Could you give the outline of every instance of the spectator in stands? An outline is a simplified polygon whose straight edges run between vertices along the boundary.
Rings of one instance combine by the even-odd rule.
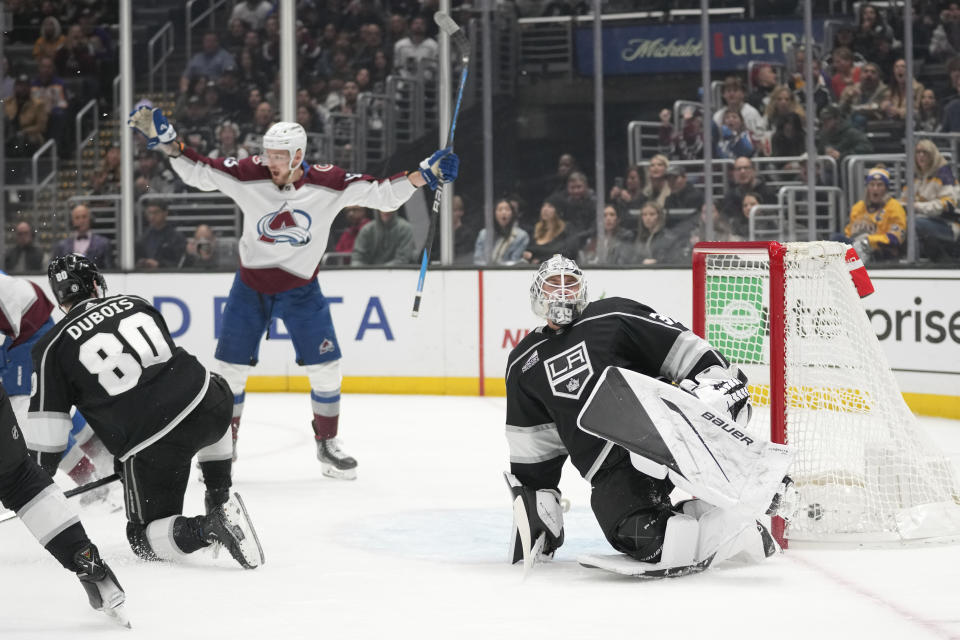
[[[386,54],[382,49],[374,53],[373,64],[369,71],[370,77],[371,90],[375,93],[384,93],[386,89],[386,82],[390,72],[390,68],[389,61]]]
[[[224,37],[221,44],[232,55],[239,61],[240,54],[244,47],[246,34],[249,29],[248,24],[242,20],[237,18],[231,18],[228,22],[227,32]]]
[[[893,68],[895,61],[904,55],[902,49],[892,35],[883,32],[876,35],[874,39],[874,48],[870,55],[869,61],[874,62],[882,71],[887,72]]]
[[[908,75],[907,66],[904,59],[899,59],[894,63],[891,83],[887,99],[882,103],[881,108],[885,118],[889,120],[904,121],[907,113],[906,96],[906,83]],[[913,85],[915,114],[918,111],[924,90],[924,86],[919,82],[911,77]]]
[[[245,105],[246,94],[240,86],[238,82],[238,71],[234,68],[227,68],[217,81],[217,86],[219,91],[220,105],[223,111],[225,119],[235,121],[243,110]]]
[[[178,94],[174,109],[174,114],[178,121],[185,117],[189,105],[190,99],[195,97],[201,99],[205,90],[208,80],[205,76],[198,76],[190,78],[186,91]]]
[[[354,58],[354,64],[356,68],[372,67],[375,53],[382,50],[384,46],[383,39],[383,31],[379,24],[371,22],[361,26],[359,31],[360,41],[360,45]]]
[[[570,255],[572,240],[575,234],[570,232],[567,225],[563,218],[563,211],[558,201],[549,198],[542,203],[540,210],[540,218],[534,228],[533,241],[528,244],[522,255],[524,260],[535,265],[557,253]]]
[[[47,127],[47,136],[56,139],[61,157],[65,156],[68,151],[66,128],[68,124],[68,114],[67,110],[69,105],[68,96],[62,79],[54,74],[55,70],[53,59],[49,57],[42,57],[38,63],[37,74],[31,84],[31,93],[32,97],[45,103],[49,117]]]
[[[770,92],[769,99],[765,112],[765,117],[768,123],[770,130],[775,133],[781,126],[784,120],[791,114],[798,115],[802,120],[805,116],[805,112],[803,107],[797,100],[790,88],[785,85],[779,85]]]
[[[714,157],[719,158],[734,158],[742,156],[752,157],[756,152],[754,141],[750,133],[746,128],[739,112],[728,108],[723,115],[723,123],[720,127],[714,126],[713,129],[715,142]]]
[[[565,213],[565,219],[580,230],[588,230],[597,226],[597,197],[593,190],[589,188],[588,180],[585,174],[579,171],[575,171],[568,176],[566,192],[562,200],[561,205]]]
[[[754,89],[747,98],[746,102],[753,106],[758,112],[763,113],[770,101],[771,93],[776,86],[778,81],[776,73],[772,65],[767,63],[762,63],[754,66],[751,72],[751,82]]]
[[[742,217],[742,206],[744,197],[749,193],[755,193],[763,204],[771,204],[776,202],[776,197],[774,193],[764,180],[757,175],[752,160],[748,157],[739,157],[734,160],[733,171],[733,179],[728,185],[721,204],[721,214],[731,221]]]
[[[200,224],[196,229],[193,236],[187,241],[182,266],[185,268],[210,271],[217,270],[234,270],[237,265],[237,255],[225,250],[226,245],[219,242],[214,231],[207,224]]]
[[[934,260],[939,260],[952,249],[960,235],[960,217],[957,212],[958,192],[958,184],[952,168],[931,140],[923,138],[916,143],[915,156],[915,200],[914,205],[915,227],[922,254]],[[906,208],[906,199],[907,189],[905,184],[901,202]]]
[[[111,269],[113,265],[113,255],[110,242],[106,237],[92,232],[93,217],[89,207],[83,204],[78,204],[71,209],[70,216],[73,233],[55,245],[52,251],[52,257],[65,256],[71,253],[79,253],[84,255],[97,265],[101,269]]]
[[[939,100],[941,106],[945,109],[948,104],[954,100],[960,97],[960,54],[949,59],[946,63],[946,69],[949,79],[950,89],[944,92],[944,94]]]
[[[741,78],[734,76],[728,76],[724,81],[722,94],[725,105],[714,113],[713,120],[717,127],[722,127],[724,115],[729,109],[740,114],[746,128],[756,138],[762,138],[766,134],[767,124],[760,112],[753,106],[745,102],[745,90]]]
[[[49,116],[48,107],[46,103],[32,94],[29,78],[25,75],[21,75],[15,80],[13,96],[3,102],[3,109],[6,122],[6,153],[12,157],[28,157],[35,153],[46,140]]]
[[[14,247],[7,249],[5,257],[5,270],[9,273],[16,273],[39,272],[45,269],[47,261],[43,251],[34,245],[34,230],[28,221],[21,221],[15,227],[15,243]]]
[[[260,97],[262,100],[262,91],[270,84],[267,75],[261,67],[259,60],[259,55],[249,48],[244,48],[241,52],[239,58],[239,66],[237,70],[238,78],[238,84],[248,88],[248,96],[254,90],[260,93]]]
[[[416,249],[411,225],[408,221],[398,216],[396,211],[378,211],[372,223],[364,225],[357,235],[351,257],[351,266],[374,265],[394,266],[412,264],[416,262]]]
[[[842,93],[839,101],[842,112],[849,117],[852,125],[860,129],[866,129],[866,123],[877,121],[883,117],[882,104],[889,100],[890,92],[886,84],[882,81],[879,67],[871,61],[861,67],[860,81],[847,87]]]
[[[623,265],[630,264],[634,254],[633,242],[635,237],[633,232],[621,226],[621,215],[617,207],[612,203],[607,203],[604,208],[604,234],[598,245],[595,232],[591,235],[578,256],[578,263],[616,265]]]
[[[820,60],[814,57],[811,63],[814,84],[815,88],[813,97],[816,112],[818,113],[833,100],[830,78],[822,69]],[[805,51],[804,47],[799,47],[795,54],[796,67],[789,83],[790,88],[798,105],[806,105],[805,84]]]
[[[876,7],[872,5],[867,4],[860,7],[860,19],[858,27],[855,31],[852,50],[861,54],[868,60],[877,62],[876,51],[878,37],[881,36],[889,42],[893,42],[894,36],[893,29],[886,22]]]
[[[432,38],[427,36],[427,24],[425,18],[417,16],[410,21],[408,35],[395,43],[393,59],[395,71],[402,75],[415,76],[419,67],[424,69],[424,76],[432,77],[432,68],[438,63],[438,43]]]
[[[678,160],[694,160],[703,158],[703,110],[688,106],[682,110],[680,130],[672,135],[670,139],[670,158]]]
[[[869,170],[865,178],[866,188],[865,198],[854,204],[850,212],[850,218],[843,231],[833,234],[831,240],[843,242],[853,245],[864,262],[894,259],[900,258],[906,229],[906,214],[903,207],[890,193],[891,183],[888,171],[880,165]]]
[[[204,34],[202,42],[202,50],[194,55],[189,61],[181,79],[180,91],[185,91],[190,78],[202,75],[215,81],[219,78],[225,69],[237,66],[235,57],[220,46],[218,32],[210,31]]]
[[[654,201],[649,201],[641,208],[641,224],[638,230],[631,262],[647,265],[679,262],[680,256],[677,239],[672,231],[666,228],[666,213],[662,206]]]
[[[689,248],[702,241],[733,242],[743,241],[746,237],[736,234],[732,229],[730,219],[721,215],[715,203],[711,203],[709,207],[712,218],[713,235],[708,239],[706,219],[708,206],[704,204],[701,208],[698,217],[698,225],[691,230],[689,238]]]
[[[178,180],[172,171],[161,165],[156,151],[144,150],[139,154],[137,167],[134,174],[134,184],[137,197],[147,194],[156,195],[173,193],[179,190]]]
[[[280,47],[279,20],[276,15],[269,15],[264,23],[263,36],[263,43],[260,50],[260,55],[264,65],[269,69],[275,68],[279,65]]]
[[[872,145],[864,132],[851,126],[838,107],[829,104],[820,114],[821,118],[820,134],[817,140],[818,153],[829,155],[839,162],[848,155],[855,154],[867,154],[873,151]]]
[[[771,155],[775,157],[792,157],[802,155],[806,150],[806,133],[802,116],[794,112],[781,119],[771,139]]]
[[[338,105],[331,109],[331,113],[336,113],[346,115],[356,115],[358,107],[359,88],[355,80],[351,79],[344,82],[340,93],[341,99]]]
[[[57,72],[61,77],[95,76],[97,72],[97,61],[92,47],[85,35],[81,26],[77,24],[68,27],[65,41],[54,56],[54,61]]]
[[[530,238],[526,231],[520,228],[518,224],[519,213],[514,203],[507,199],[500,199],[495,203],[494,220],[494,240],[492,244],[490,262],[487,261],[487,252],[489,244],[486,237],[486,228],[480,229],[476,239],[473,256],[473,262],[477,265],[512,265],[522,260]]]
[[[112,194],[120,193],[121,159],[121,150],[119,146],[113,145],[107,150],[93,174],[91,178],[91,193],[95,195]]]
[[[145,211],[148,227],[144,233],[137,239],[135,248],[136,264],[137,269],[154,270],[160,268],[175,268],[181,265],[185,252],[186,240],[182,233],[168,223],[169,208],[166,202],[158,199],[147,200]]]
[[[942,110],[933,89],[924,89],[921,95],[918,108],[915,122],[917,131],[928,132],[940,132],[943,115]]]
[[[211,128],[226,118],[226,115],[220,101],[220,93],[217,82],[210,80],[207,83],[203,96],[203,101],[206,120],[206,125]]]
[[[198,136],[201,144],[198,150],[204,153],[211,145],[213,141],[213,133],[211,124],[214,120],[208,116],[208,109],[203,98],[194,94],[187,100],[187,108],[178,121],[181,131],[185,137]]]
[[[372,221],[367,208],[359,206],[346,207],[343,211],[348,224],[347,228],[344,229],[337,240],[334,251],[338,253],[351,254],[355,245],[357,236],[362,228]],[[349,255],[344,264],[349,264],[350,260]]]
[[[665,207],[668,212],[668,224],[674,225],[673,211],[690,209],[699,210],[704,200],[703,194],[689,182],[685,167],[673,164],[668,169],[666,175],[671,194],[666,198]]]
[[[620,222],[629,221],[624,224],[631,228],[636,228],[639,220],[640,209],[647,199],[643,192],[643,171],[638,167],[634,165],[627,168],[624,178],[616,178],[614,186],[610,192],[608,201],[618,208]]]
[[[35,43],[33,49],[33,58],[38,61],[44,57],[48,57],[53,58],[64,43],[66,39],[62,32],[61,25],[58,19],[53,16],[49,16],[43,19],[40,30],[40,34]]]
[[[760,196],[758,194],[750,192],[745,194],[741,206],[741,215],[736,217],[730,221],[730,227],[733,233],[745,238],[750,238],[749,226],[750,218],[753,212],[753,207],[762,204]]]
[[[242,0],[234,6],[230,16],[231,23],[235,20],[243,21],[251,29],[258,31],[264,28],[265,22],[268,16],[272,14],[274,10],[272,3],[267,0]]]
[[[217,142],[216,146],[207,156],[211,158],[222,158],[233,157],[239,160],[250,156],[246,148],[238,144],[239,135],[240,135],[239,127],[234,123],[228,120],[220,123],[217,127],[215,133]]]
[[[567,181],[570,174],[575,171],[579,171],[579,166],[573,155],[568,153],[562,153],[558,159],[556,172],[543,180],[543,187],[540,192],[548,194],[548,198],[556,199],[561,197],[565,194],[567,186]]]
[[[664,206],[667,198],[670,194],[670,188],[666,179],[666,175],[669,165],[669,159],[661,153],[653,156],[647,169],[646,179],[642,193],[646,197],[647,201],[654,200],[662,207]]]
[[[471,264],[474,256],[478,225],[468,218],[464,201],[460,195],[454,195],[451,204],[454,252],[454,264]],[[431,256],[435,253],[431,249]]]
[[[273,108],[269,102],[263,101],[257,106],[252,122],[241,129],[241,137],[243,145],[251,156],[259,153],[262,137],[266,130],[274,123],[274,115]]]
[[[387,28],[385,38],[385,44],[390,52],[394,51],[396,43],[408,36],[408,20],[406,16],[401,13],[395,12],[390,15],[387,24]]]
[[[943,61],[960,54],[960,2],[949,2],[946,7],[940,14],[940,22],[934,30],[930,42],[929,51],[932,58]]]
[[[306,105],[301,105],[297,107],[296,122],[303,126],[305,131],[310,132],[322,131],[322,127],[317,111]]]
[[[854,56],[852,51],[845,47],[841,47],[834,50],[832,54],[833,69],[834,73],[831,79],[831,90],[835,100],[840,100],[843,93],[846,88],[859,82],[861,72],[860,67],[854,67]]]

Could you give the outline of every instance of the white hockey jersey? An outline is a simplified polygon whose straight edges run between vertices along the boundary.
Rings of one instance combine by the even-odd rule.
[[[304,285],[316,276],[321,259],[326,249],[331,224],[338,213],[347,206],[363,206],[386,211],[396,210],[410,198],[416,189],[403,173],[382,180],[365,174],[351,173],[332,165],[303,165],[304,176],[290,185],[279,187],[271,181],[269,169],[260,163],[259,155],[243,159],[205,157],[186,146],[181,156],[171,159],[171,165],[185,183],[203,191],[218,190],[233,199],[243,211],[243,228],[239,246],[241,277],[245,284],[262,293],[276,293]]]
[[[28,280],[15,278],[0,272],[0,333],[9,336],[12,340],[11,346],[17,346],[28,339],[49,319],[53,305],[38,286]]]

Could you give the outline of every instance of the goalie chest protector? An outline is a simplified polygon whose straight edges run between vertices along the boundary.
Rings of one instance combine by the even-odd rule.
[[[607,298],[590,303],[576,323],[555,331],[543,325],[529,334],[510,353],[506,375],[507,403],[507,424],[514,428],[535,427],[553,422],[574,465],[585,478],[607,442],[577,429],[577,417],[605,368],[609,366],[622,367],[653,377],[671,374],[676,364],[696,358],[691,374],[714,364],[725,364],[724,359],[680,323],[640,303],[624,298]]]

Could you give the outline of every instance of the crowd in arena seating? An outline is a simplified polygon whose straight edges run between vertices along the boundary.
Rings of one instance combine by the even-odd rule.
[[[556,174],[544,178],[535,202],[510,193],[494,204],[492,236],[488,238],[478,202],[454,202],[455,258],[460,263],[535,264],[558,251],[596,265],[687,264],[692,243],[706,238],[708,216],[714,239],[746,240],[752,207],[777,204],[777,193],[756,170],[755,159],[793,158],[779,166],[781,182],[806,182],[806,82],[802,71],[806,55],[812,55],[817,153],[836,159],[873,152],[879,139],[900,141],[908,108],[913,110],[919,142],[915,153],[917,230],[921,257],[936,260],[960,256],[955,158],[946,159],[924,133],[960,132],[960,3],[948,2],[939,13],[919,15],[914,51],[923,52],[920,63],[943,64],[950,84],[922,84],[908,73],[902,52],[903,31],[898,16],[863,2],[855,19],[831,32],[832,41],[812,51],[797,46],[786,60],[753,63],[747,75],[730,74],[722,83],[722,103],[705,115],[696,95],[675,113],[669,106],[660,112],[660,154],[622,171],[606,171],[611,184],[595,185],[569,152],[558,157]],[[341,10],[309,0],[297,2],[297,119],[309,132],[333,134],[333,158],[313,147],[310,162],[339,162],[349,147],[339,116],[354,114],[364,93],[383,93],[388,75],[434,74],[438,53],[432,16],[436,2],[349,0]],[[221,27],[203,33],[200,49],[185,63],[171,116],[185,142],[210,157],[245,157],[259,152],[262,134],[278,118],[279,25],[274,4],[266,0],[239,0]],[[106,24],[116,21],[111,2],[22,1],[8,3],[21,38],[34,44],[35,70],[31,76],[9,68],[0,85],[8,127],[8,156],[29,155],[47,138],[54,137],[62,154],[69,149],[71,115],[86,97],[107,95],[116,71],[115,47]],[[201,225],[189,239],[166,222],[168,209],[161,196],[187,191],[160,156],[141,148],[135,166],[135,196],[150,204],[136,256],[138,268],[230,268],[237,257],[208,225]],[[399,214],[358,209],[340,213],[328,248],[345,264],[411,264],[418,261],[409,223]],[[907,195],[894,192],[889,172],[884,197],[867,194],[850,212],[859,219],[835,236],[857,244],[875,260],[894,260],[905,256],[903,221],[884,219],[891,198],[902,202]],[[688,176],[689,165],[675,163],[703,159],[705,126],[711,126],[713,158],[724,160],[726,187],[707,203],[699,176]],[[119,192],[119,148],[105,152],[90,181],[90,198]],[[20,248],[18,226],[14,263],[22,268],[35,260],[28,244]],[[913,104],[906,104],[907,83],[913,88]],[[817,184],[837,178],[817,173]],[[597,221],[598,199],[603,207],[602,224]],[[890,229],[880,242],[877,229]],[[880,180],[872,170],[866,183]]]

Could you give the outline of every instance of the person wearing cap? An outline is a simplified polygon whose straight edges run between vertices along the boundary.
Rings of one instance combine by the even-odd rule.
[[[688,181],[687,172],[684,166],[672,164],[667,171],[666,176],[671,192],[666,201],[666,208],[670,214],[669,223],[674,223],[673,210],[688,209],[699,210],[705,200],[702,193]]]
[[[865,178],[866,189],[864,198],[853,205],[850,212],[850,218],[843,231],[833,234],[831,240],[844,242],[853,245],[864,262],[895,259],[900,258],[906,230],[906,213],[902,205],[890,195],[891,183],[889,172],[880,165],[869,170]]]
[[[821,124],[817,144],[818,154],[824,154],[829,155],[839,162],[846,156],[852,154],[865,154],[872,153],[873,147],[865,133],[851,126],[849,120],[844,117],[840,109],[834,105],[827,105],[820,113]]]
[[[218,191],[233,200],[242,212],[242,233],[239,242],[240,264],[223,311],[222,329],[216,351],[217,369],[226,378],[234,394],[233,420],[234,456],[245,396],[245,384],[252,367],[257,364],[261,340],[276,318],[282,320],[290,336],[300,371],[310,381],[312,413],[311,429],[323,475],[341,479],[356,479],[357,460],[345,453],[338,439],[341,389],[341,350],[331,317],[331,302],[323,295],[317,278],[333,221],[343,208],[358,205],[382,211],[397,211],[424,185],[434,190],[458,177],[459,160],[451,148],[441,149],[424,159],[417,168],[382,178],[351,172],[331,164],[308,164],[305,159],[308,155],[308,133],[298,122],[273,122],[262,136],[260,154],[243,159],[205,157],[178,140],[176,130],[160,109],[141,109],[131,114],[128,125],[147,139],[147,146],[166,153],[171,165],[186,184],[204,191]]]

